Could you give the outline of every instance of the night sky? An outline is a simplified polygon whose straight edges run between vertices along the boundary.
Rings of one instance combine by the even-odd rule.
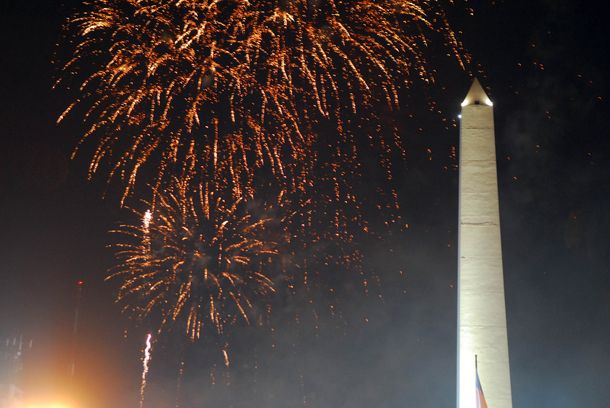
[[[472,16],[460,0],[449,17],[473,58],[472,68],[494,100],[505,278],[514,407],[610,407],[610,182],[610,88],[610,26],[597,3],[554,0],[471,1]],[[73,97],[64,89],[51,89],[60,68],[52,63],[63,51],[62,27],[67,17],[82,6],[78,0],[57,4],[53,2],[2,2],[0,6],[0,255],[0,340],[20,335],[35,342],[25,361],[25,384],[38,395],[78,394],[84,407],[137,407],[141,349],[148,326],[128,321],[113,302],[114,284],[103,281],[113,262],[108,231],[127,214],[118,208],[116,187],[106,185],[102,177],[86,181],[87,156],[68,158],[83,128],[76,118],[56,126],[56,119]],[[211,385],[210,370],[218,357],[204,345],[191,347],[182,389],[184,407],[380,407],[455,407],[457,184],[457,161],[451,153],[458,141],[457,114],[472,79],[453,62],[440,56],[432,58],[439,70],[438,83],[428,87],[414,86],[397,116],[409,153],[399,180],[401,214],[410,227],[367,245],[365,266],[377,270],[382,279],[383,302],[355,292],[341,300],[344,319],[322,318],[318,331],[283,322],[290,314],[290,301],[279,314],[274,336],[245,327],[238,330],[230,376]],[[174,406],[179,341],[168,337],[159,341],[151,369],[147,408]],[[75,381],[67,380],[78,279],[85,280]],[[432,99],[441,113],[427,109]]]

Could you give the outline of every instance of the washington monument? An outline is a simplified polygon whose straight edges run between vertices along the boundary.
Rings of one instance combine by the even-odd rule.
[[[485,406],[477,382],[477,370],[474,359],[478,360],[478,373],[487,405],[491,408],[512,408],[502,257],[493,111],[493,104],[477,80],[475,79],[462,105],[460,137],[459,184],[458,266],[458,357],[457,402],[458,408],[474,408]]]

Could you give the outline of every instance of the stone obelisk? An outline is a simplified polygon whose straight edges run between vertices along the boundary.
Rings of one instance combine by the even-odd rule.
[[[512,408],[502,257],[493,111],[493,104],[477,80],[475,79],[462,105],[460,137],[459,185],[458,276],[458,369],[457,392],[458,408],[477,408],[475,356],[478,356],[478,371],[487,404],[491,408]]]

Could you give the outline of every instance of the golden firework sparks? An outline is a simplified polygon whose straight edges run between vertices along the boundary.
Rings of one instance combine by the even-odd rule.
[[[84,105],[87,127],[82,140],[96,139],[88,174],[93,176],[104,164],[110,178],[119,177],[125,183],[124,198],[131,192],[142,168],[152,163],[155,173],[154,191],[181,166],[187,156],[195,153],[197,166],[205,180],[220,179],[229,187],[236,199],[253,195],[255,170],[265,166],[288,190],[302,188],[310,182],[308,174],[315,156],[310,151],[316,137],[313,129],[322,121],[334,123],[340,134],[344,131],[346,114],[352,115],[373,101],[383,102],[391,108],[398,106],[399,88],[418,78],[430,82],[434,73],[427,66],[425,51],[430,36],[441,34],[452,53],[460,58],[459,46],[445,19],[442,3],[430,0],[252,0],[92,0],[85,11],[70,20],[75,32],[74,54],[63,67],[67,77],[74,76],[79,83],[79,96],[60,117],[59,122],[78,105]],[[342,137],[344,143],[352,142],[351,137]]]
[[[159,193],[158,202],[149,224],[121,225],[115,232],[123,239],[116,245],[118,265],[109,278],[121,279],[117,300],[125,304],[125,309],[136,313],[139,318],[157,314],[161,320],[160,329],[176,322],[183,324],[189,337],[194,340],[202,336],[205,321],[218,333],[222,333],[225,325],[241,320],[249,323],[255,304],[275,292],[273,277],[264,269],[278,253],[278,243],[270,239],[272,224],[278,220],[271,216],[271,210],[268,206],[257,213],[254,203],[239,201],[229,204],[220,195],[203,185],[193,190],[189,180],[174,179],[175,183],[163,193]]]

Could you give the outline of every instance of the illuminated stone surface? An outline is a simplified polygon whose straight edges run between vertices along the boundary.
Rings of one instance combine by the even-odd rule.
[[[476,384],[475,355],[478,356],[478,371],[488,406],[492,408],[512,408],[502,258],[493,113],[493,104],[476,79],[462,104],[460,148],[459,230],[458,269],[458,408],[476,408]]]

